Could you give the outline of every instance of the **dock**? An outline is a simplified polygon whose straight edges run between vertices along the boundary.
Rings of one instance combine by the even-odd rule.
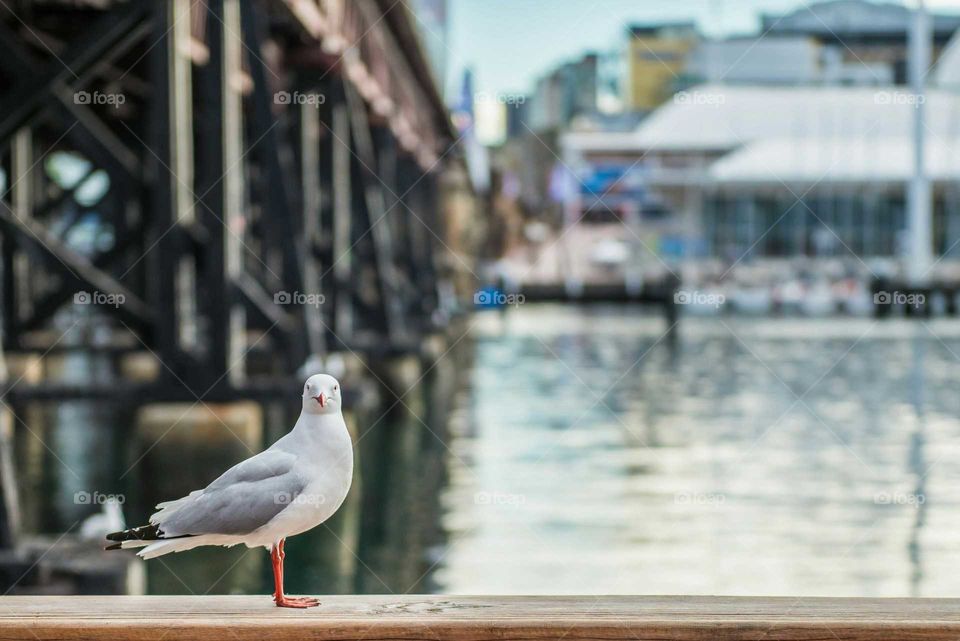
[[[7,597],[0,600],[0,628],[4,639],[38,641],[71,639],[190,640],[282,641],[307,639],[354,640],[417,639],[469,641],[536,639],[666,641],[786,641],[834,639],[845,641],[914,641],[953,640],[960,636],[960,599],[904,599],[672,596],[378,596],[321,596],[322,606],[308,611],[275,608],[268,596],[86,597]]]
[[[451,311],[441,299],[462,263],[446,255],[458,242],[442,236],[452,195],[473,198],[448,114],[417,37],[416,18],[405,6],[378,0],[322,2],[163,1],[159,2],[25,2],[0,10],[0,149],[9,150],[0,161],[10,187],[0,200],[0,272],[0,346],[9,356],[44,354],[69,340],[54,318],[70,318],[79,328],[107,335],[99,345],[123,353],[149,354],[163,365],[130,391],[173,401],[231,401],[259,396],[259,390],[299,389],[298,367],[336,353],[374,358],[418,354],[423,343],[444,328]],[[0,390],[0,399],[19,404],[49,396],[72,400],[111,393],[109,388],[86,380],[65,387],[46,377]],[[55,155],[83,175],[69,185],[44,172],[44,158]],[[94,176],[103,181],[95,203],[84,199],[81,187]],[[75,235],[108,233],[102,247],[81,245]],[[74,346],[87,347],[97,342],[79,332]]]
[[[231,447],[230,465],[254,453],[291,428],[300,410],[299,395],[306,375],[326,370],[342,380],[349,423],[368,407],[396,405],[446,351],[445,338],[457,339],[462,300],[472,295],[473,250],[445,229],[466,230],[480,218],[462,154],[429,57],[420,44],[418,20],[407,4],[384,0],[163,0],[159,2],[24,0],[0,5],[0,269],[0,591],[30,594],[129,592],[134,561],[118,557],[117,572],[104,579],[99,544],[87,552],[75,532],[63,532],[63,545],[77,552],[63,563],[49,555],[39,562],[28,537],[40,531],[63,530],[94,515],[99,505],[68,502],[72,493],[136,495],[140,463],[149,468],[160,440],[182,438],[187,451]],[[75,472],[43,440],[41,407],[70,412],[86,403],[104,410],[95,422],[128,431],[124,464],[86,476]],[[47,449],[77,488],[53,481],[47,494],[75,516],[52,526],[32,518],[16,491]],[[127,519],[143,519],[160,497],[141,497],[124,506]],[[33,459],[16,450],[24,441],[40,451]],[[183,479],[182,493],[212,478]]]

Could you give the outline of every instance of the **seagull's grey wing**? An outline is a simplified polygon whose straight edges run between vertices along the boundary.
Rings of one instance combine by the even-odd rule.
[[[240,483],[251,483],[286,474],[291,470],[296,460],[296,456],[292,453],[275,449],[268,449],[237,464],[229,469],[207,486],[204,492],[219,490]]]
[[[285,508],[302,492],[307,482],[295,468],[296,455],[287,452],[267,450],[232,467],[203,490],[194,492],[180,500],[160,505],[161,509],[151,517],[150,522],[158,525],[165,536],[209,534],[241,535],[251,532],[264,525]]]

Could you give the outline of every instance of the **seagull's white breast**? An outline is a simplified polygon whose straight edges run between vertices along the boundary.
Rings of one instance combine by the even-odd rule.
[[[330,518],[338,509],[346,498],[352,483],[353,473],[353,443],[340,413],[334,415],[302,416],[291,436],[291,444],[297,448],[297,471],[308,482],[301,492],[290,499],[290,504],[265,525],[244,538],[248,546],[271,546],[281,539],[298,534],[313,528]]]

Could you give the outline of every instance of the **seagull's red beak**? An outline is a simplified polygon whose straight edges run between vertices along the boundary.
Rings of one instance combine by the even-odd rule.
[[[321,408],[325,407],[325,401],[326,401],[325,397],[323,393],[320,393],[318,396],[314,397],[318,402],[320,404]]]

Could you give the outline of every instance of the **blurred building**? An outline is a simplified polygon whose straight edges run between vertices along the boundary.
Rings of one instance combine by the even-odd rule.
[[[415,18],[414,22],[423,48],[438,85],[442,89],[446,86],[446,63],[450,56],[448,42],[448,11],[447,0],[413,0],[409,5]]]
[[[958,30],[942,51],[938,60],[928,78],[933,85],[943,89],[960,90],[960,30]]]
[[[530,102],[527,125],[536,132],[565,127],[574,117],[584,114],[591,114],[597,110],[598,83],[598,55],[594,53],[587,53],[577,60],[563,64],[538,80]]]
[[[622,47],[600,53],[598,57],[597,68],[597,110],[602,113],[609,114],[622,113],[625,108],[625,97],[624,92],[626,72],[626,61],[625,50]]]
[[[823,81],[824,48],[816,39],[806,36],[766,36],[739,37],[720,40],[704,40],[698,43],[690,55],[686,76],[696,82],[714,82],[768,84],[813,84]]]
[[[567,220],[612,221],[634,217],[645,232],[654,234],[661,253],[688,256],[777,256],[820,255],[896,256],[905,224],[906,187],[912,175],[911,134],[918,97],[894,87],[794,87],[701,85],[682,93],[649,116],[632,133],[584,132],[566,134],[561,142],[565,160],[584,187],[566,201]],[[956,93],[934,90],[924,97],[927,129],[926,165],[934,187],[934,233],[937,252],[944,253],[960,235],[960,98]]]
[[[678,89],[690,55],[699,38],[693,22],[630,25],[628,32],[625,91],[626,95],[625,108],[629,110],[640,111],[654,109],[666,100]]]
[[[838,75],[833,80],[840,82],[875,84],[890,82],[904,85],[907,81],[907,38],[913,18],[912,10],[900,4],[869,2],[865,0],[833,0],[805,6],[791,13],[781,15],[765,14],[761,16],[761,33],[767,36],[803,36],[813,38],[824,47],[826,58],[824,62]],[[931,14],[934,60],[960,25],[960,16]]]
[[[836,0],[811,5],[786,15],[763,15],[761,32],[753,36],[700,41],[691,53],[684,74],[691,83],[802,84],[885,85],[906,83],[907,39],[913,17],[911,10],[899,5],[874,3],[861,0]],[[937,60],[960,25],[960,16],[932,15],[933,59]]]
[[[527,132],[526,126],[530,119],[529,114],[529,109],[531,102],[524,96],[522,100],[516,100],[505,106],[506,116],[506,139],[513,139],[525,135]]]
[[[490,174],[488,153],[486,149],[477,138],[475,109],[477,92],[475,92],[473,70],[469,68],[464,70],[456,99],[450,107],[452,121],[462,147],[470,181],[475,191],[482,194],[488,190]]]
[[[538,79],[531,97],[527,125],[535,131],[543,131],[559,127],[563,121],[561,110],[561,97],[563,93],[561,85],[562,78],[558,69]]]

